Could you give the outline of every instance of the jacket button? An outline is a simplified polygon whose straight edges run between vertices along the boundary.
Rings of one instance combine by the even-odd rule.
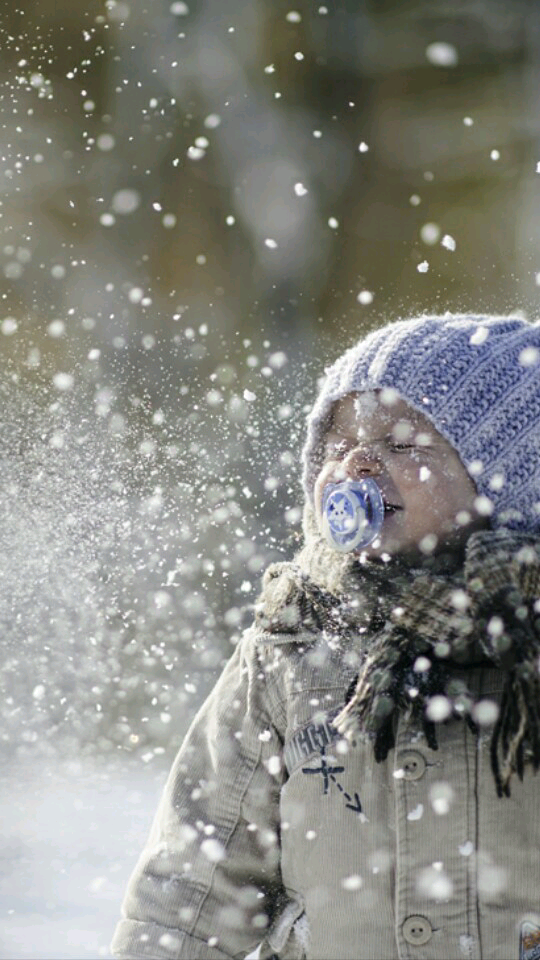
[[[403,772],[403,778],[408,781],[419,780],[423,775],[426,768],[426,761],[422,754],[414,750],[404,751],[400,759],[400,768]]]
[[[404,938],[408,944],[419,946],[426,944],[431,939],[432,933],[432,927],[429,921],[424,917],[418,915],[414,915],[407,918],[403,923],[402,930]]]

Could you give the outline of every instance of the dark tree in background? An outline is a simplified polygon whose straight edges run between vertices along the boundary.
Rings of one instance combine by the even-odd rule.
[[[257,0],[68,2],[64,0],[5,1],[0,8],[2,197],[1,216],[2,553],[5,558],[0,613],[5,651],[2,674],[5,748],[8,756],[85,754],[106,757],[170,755],[252,611],[261,573],[269,560],[292,554],[300,526],[301,496],[296,474],[305,412],[325,363],[369,328],[416,311],[524,311],[534,316],[540,275],[538,182],[540,14],[533,0],[291,2]]]

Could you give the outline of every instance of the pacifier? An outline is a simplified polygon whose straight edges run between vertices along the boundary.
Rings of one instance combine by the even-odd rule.
[[[322,506],[322,525],[324,535],[329,545],[342,553],[366,547],[374,541],[381,532],[384,519],[384,503],[381,492],[376,482],[371,477],[360,481],[347,480],[339,483],[330,483],[324,487]]]

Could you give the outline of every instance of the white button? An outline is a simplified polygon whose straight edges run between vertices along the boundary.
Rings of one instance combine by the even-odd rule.
[[[426,767],[426,760],[420,752],[414,750],[410,750],[404,752],[399,759],[400,766],[403,771],[403,779],[410,781],[420,779],[424,774]]]
[[[432,927],[430,923],[424,916],[414,915],[407,918],[404,922],[402,928],[403,935],[406,942],[412,945],[420,946],[425,944],[431,939],[432,933]]]

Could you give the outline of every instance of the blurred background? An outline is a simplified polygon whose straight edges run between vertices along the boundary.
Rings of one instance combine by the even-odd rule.
[[[192,717],[251,618],[262,572],[270,560],[290,558],[298,542],[302,512],[298,467],[304,418],[326,364],[368,329],[418,311],[520,312],[535,317],[540,284],[540,10],[533,0],[345,0],[325,3],[272,0],[31,0],[0,0],[0,400],[1,712],[2,788],[0,957],[9,958],[105,957],[127,878],[144,841],[167,769]]]

